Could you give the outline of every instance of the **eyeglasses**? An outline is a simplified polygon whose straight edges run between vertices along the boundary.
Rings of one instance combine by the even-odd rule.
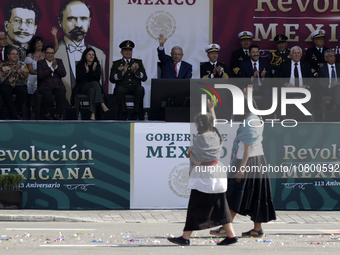
[[[45,52],[46,55],[54,55],[56,53],[52,52]]]
[[[17,53],[10,53],[10,55],[20,55]]]
[[[34,26],[34,20],[30,19],[28,19],[24,22],[23,21],[22,19],[16,18],[11,22],[12,24],[13,25],[18,27],[20,26],[24,23],[26,24],[27,27],[31,27]]]

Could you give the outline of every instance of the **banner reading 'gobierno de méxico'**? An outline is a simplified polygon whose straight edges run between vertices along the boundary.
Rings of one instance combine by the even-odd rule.
[[[131,209],[164,209],[187,208],[188,200],[191,191],[188,188],[189,170],[190,162],[187,151],[191,143],[197,134],[197,130],[191,127],[195,125],[194,123],[134,123],[134,130],[134,161],[132,165],[131,176]],[[236,128],[227,128],[221,127],[220,131],[223,139],[222,154],[220,160],[225,166],[228,166],[231,153],[232,142],[236,133]]]
[[[130,123],[42,123],[37,124],[19,123],[1,123],[0,170],[2,174],[23,174],[25,178],[21,185],[23,192],[23,208],[42,209],[129,209],[130,173]]]

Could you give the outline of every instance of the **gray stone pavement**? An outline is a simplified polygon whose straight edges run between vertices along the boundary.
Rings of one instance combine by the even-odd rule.
[[[99,210],[75,210],[71,211],[59,210],[30,210],[26,209],[18,210],[12,210],[4,209],[0,211],[0,221],[36,222],[99,222],[122,223],[181,223],[185,222],[186,210]],[[330,223],[339,224],[340,220],[340,211],[276,211],[277,215],[277,219],[274,223],[288,223],[292,224],[305,223]],[[249,222],[249,218],[244,216],[237,215],[233,223],[238,223]]]

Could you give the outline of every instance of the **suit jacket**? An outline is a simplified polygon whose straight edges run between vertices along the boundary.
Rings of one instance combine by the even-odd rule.
[[[179,69],[178,74],[177,78],[176,75],[174,68],[175,64],[170,56],[165,54],[164,48],[163,50],[156,49],[158,50],[158,57],[162,64],[162,68],[163,76],[162,78],[169,79],[180,79],[184,78],[189,79],[192,77],[192,65],[184,61],[181,61],[180,71]]]
[[[249,59],[247,59],[243,61],[240,66],[240,77],[245,78],[249,78],[254,75],[254,71],[252,61]],[[266,71],[265,77],[267,78],[271,77],[269,63],[265,60],[260,58],[259,61],[259,69],[260,71],[259,75],[261,75],[261,73],[265,68],[267,72]]]
[[[65,43],[64,39],[60,39],[62,40],[59,40],[59,48],[56,54],[55,55],[56,58],[61,58],[65,66],[66,71],[66,75],[63,79],[64,84],[66,88],[66,97],[70,102],[72,91],[76,84],[76,74],[73,74],[72,71],[69,61],[66,44]],[[106,56],[104,52],[100,49],[90,44],[86,43],[86,40],[85,43],[86,47],[92,47],[95,51],[100,64],[102,68],[101,73],[102,71],[101,79],[102,77],[102,84],[105,84],[106,78],[105,70]]]
[[[250,58],[249,55],[247,55],[245,54],[243,48],[236,50],[232,52],[232,56],[230,62],[230,67],[233,74],[238,77],[239,76],[240,66],[242,61]],[[248,51],[249,53],[249,50]]]
[[[63,83],[62,78],[66,76],[66,72],[65,68],[61,59],[57,59],[56,58],[58,67],[52,72],[51,68],[48,65],[46,60],[45,59],[37,62],[37,69],[38,85],[38,89],[41,90],[46,88],[53,89],[53,88],[66,89]]]
[[[100,85],[101,71],[101,67],[99,63],[97,63],[97,66],[94,72],[93,69],[93,64],[89,66],[89,71],[87,74],[85,68],[84,63],[80,62],[76,65],[76,84],[72,91],[71,104],[72,105],[74,105],[75,96],[79,93],[81,93],[81,90],[84,85],[88,82],[97,81]],[[103,95],[104,93],[103,88],[101,85],[101,91]]]
[[[290,78],[292,65],[292,61],[284,61],[280,66],[278,73],[278,77],[281,78]],[[313,73],[312,75],[310,64],[306,63],[307,62],[300,61],[301,68],[302,78],[311,78],[313,77]]]
[[[319,72],[319,78],[322,78],[326,80],[327,77],[327,82],[321,82],[320,84],[318,83],[321,88],[327,90],[329,85],[329,73],[328,66],[326,63],[324,66],[320,67]],[[336,75],[338,79],[336,80],[340,81],[340,64],[336,63],[335,62]]]
[[[147,80],[147,76],[142,60],[132,58],[129,63],[127,72],[123,75],[122,74],[123,68],[124,70],[125,61],[123,58],[112,62],[113,63],[111,68],[110,77],[110,82],[115,83],[117,88],[117,86],[120,86],[128,87],[133,86],[141,86],[141,82],[145,82]],[[130,68],[133,63],[137,63],[139,67],[135,73],[132,72]]]
[[[7,50],[11,47],[7,45],[7,47],[6,45],[3,49],[4,54],[4,58],[3,61],[6,60],[8,60]]]
[[[321,64],[321,66],[326,63],[326,62],[324,58],[324,53],[328,48],[323,46],[322,53],[319,52],[315,46],[314,47],[307,49],[305,57],[305,62],[309,63],[311,65],[312,71],[313,74],[318,72]]]
[[[211,74],[213,74],[213,72],[214,66],[208,61],[209,62],[205,62],[200,65],[200,77],[203,78],[211,78]],[[216,66],[220,66],[224,69],[222,73],[223,74],[217,74],[213,77],[216,78],[229,78],[228,74],[227,73],[227,67],[224,63],[220,62],[218,62],[217,61]]]

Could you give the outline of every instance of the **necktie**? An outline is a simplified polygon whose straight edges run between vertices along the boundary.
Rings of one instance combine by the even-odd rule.
[[[259,87],[258,80],[259,73],[255,78],[254,83],[254,87],[255,91],[257,91]],[[257,70],[257,66],[256,63],[252,63],[254,64],[254,72],[258,71]]]
[[[319,53],[323,53],[322,52],[320,48],[318,49]]]
[[[2,58],[2,53],[3,49],[0,49],[0,61],[4,60]]]
[[[177,63],[175,63],[174,69],[175,71],[176,77],[176,79],[178,75],[177,74]]]
[[[295,63],[294,73],[295,81],[295,87],[299,87],[299,75],[298,68],[297,67],[298,63]]]
[[[335,70],[334,69],[334,65],[330,67],[332,68],[331,72],[331,85],[332,83],[332,82],[336,80]]]
[[[77,46],[69,45],[69,49],[70,53],[72,53],[76,51],[78,51],[82,53],[83,53],[83,52],[86,48],[86,46],[85,45],[79,46]]]
[[[246,56],[248,56],[248,50],[246,50],[245,53]]]

